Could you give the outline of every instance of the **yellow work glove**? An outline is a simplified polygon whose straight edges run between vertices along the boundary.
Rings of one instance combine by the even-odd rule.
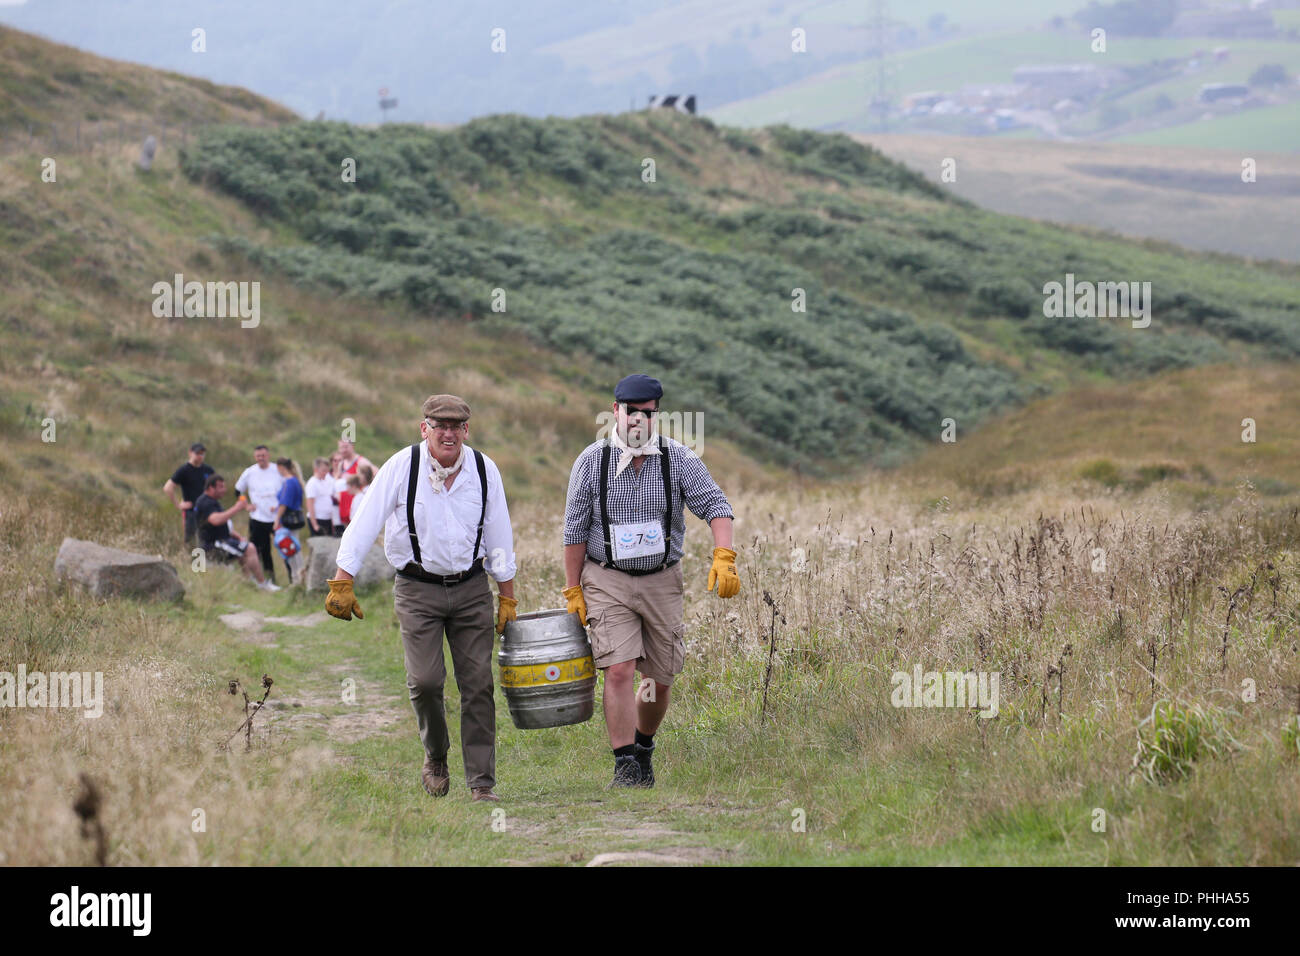
[[[354,614],[359,619],[365,619],[362,611],[355,598],[353,590],[353,581],[349,579],[330,579],[326,581],[329,586],[329,592],[325,604],[325,608],[330,615],[343,620],[351,620]]]
[[[496,625],[496,634],[501,635],[504,631],[507,623],[517,619],[517,599],[499,595],[498,611]]]
[[[578,614],[581,623],[584,627],[588,625],[587,614],[587,608],[581,584],[564,588],[562,594],[566,599],[568,612]]]
[[[716,582],[716,591],[719,598],[730,598],[737,594],[740,588],[740,581],[735,563],[736,552],[730,548],[715,547],[713,553],[713,563],[709,572],[706,590],[712,591]]]

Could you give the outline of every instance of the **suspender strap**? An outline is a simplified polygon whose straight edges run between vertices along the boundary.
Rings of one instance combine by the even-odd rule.
[[[481,491],[481,510],[472,559],[477,561],[479,548],[482,541],[485,520],[487,499],[488,495],[485,460],[481,454],[474,450]]]
[[[607,439],[602,447],[600,474],[600,503],[603,533],[605,545],[605,560],[602,566],[611,567],[616,567],[613,556],[612,539],[608,505],[608,474],[611,455],[611,446]]]
[[[662,475],[665,504],[665,511],[663,524],[665,545],[664,563],[666,566],[671,550],[671,523],[673,511],[673,503],[671,483],[669,450],[664,436],[660,434],[659,443]]]
[[[406,516],[408,527],[408,534],[414,557],[414,562],[418,565],[422,564],[421,553],[416,530],[414,509],[418,483],[420,458],[419,443],[411,445],[411,455],[406,503]]]
[[[600,502],[603,532],[606,551],[606,559],[602,566],[618,568],[613,556],[613,546],[608,504],[608,476],[611,453],[611,444],[606,440],[601,452],[600,483]],[[661,470],[665,503],[663,522],[665,549],[661,568],[667,564],[671,548],[671,523],[673,511],[673,502],[669,451],[665,438],[661,435],[659,439]]]
[[[414,510],[419,474],[419,464],[420,460],[419,443],[411,445],[411,455],[406,504],[406,515],[408,527],[408,535],[413,553],[414,561],[418,566],[422,563],[420,547],[416,530]],[[486,504],[488,495],[485,459],[474,449],[474,453],[481,492],[481,508],[472,560],[477,560],[478,554],[482,539],[486,513]]]

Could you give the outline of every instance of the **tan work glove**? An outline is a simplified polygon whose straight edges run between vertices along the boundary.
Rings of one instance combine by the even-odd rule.
[[[716,592],[719,598],[730,598],[737,594],[740,588],[740,582],[735,562],[737,552],[728,548],[715,547],[713,553],[713,563],[709,572],[706,590],[714,590],[715,581],[717,586]]]
[[[359,619],[365,619],[362,611],[356,600],[353,590],[353,581],[349,579],[330,579],[326,581],[329,586],[329,592],[325,604],[325,608],[330,615],[343,620],[351,620],[354,614]]]
[[[581,623],[584,627],[588,625],[586,604],[582,586],[578,584],[563,589],[562,594],[566,599],[568,612],[578,614]]]
[[[496,623],[496,633],[500,636],[504,631],[507,623],[517,619],[517,599],[499,595],[498,611]]]

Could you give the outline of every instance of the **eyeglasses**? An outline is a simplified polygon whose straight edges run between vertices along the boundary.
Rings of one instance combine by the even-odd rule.
[[[636,414],[644,415],[647,419],[656,416],[658,412],[658,408],[643,409],[645,408],[634,408],[624,403],[625,413],[629,419]]]
[[[466,422],[460,421],[438,421],[427,419],[425,421],[432,430],[451,431],[460,431]]]

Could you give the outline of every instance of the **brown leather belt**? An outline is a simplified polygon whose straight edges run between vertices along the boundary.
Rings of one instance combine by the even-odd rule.
[[[453,575],[437,575],[426,571],[419,565],[413,562],[408,563],[404,568],[400,569],[395,573],[411,579],[447,586],[452,586],[471,579],[483,572],[484,568],[483,558],[479,558],[474,563],[471,568]]]

